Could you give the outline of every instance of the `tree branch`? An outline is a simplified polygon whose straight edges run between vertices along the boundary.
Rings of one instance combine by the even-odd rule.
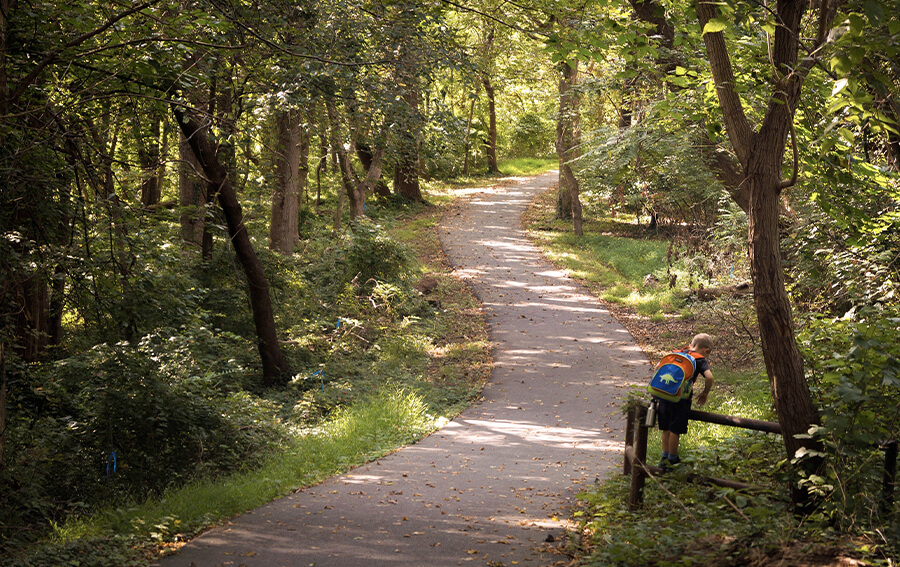
[[[137,5],[134,5],[129,9],[111,18],[104,24],[71,40],[59,48],[47,54],[21,82],[9,98],[8,103],[11,107],[25,91],[47,67],[57,61],[61,54],[71,48],[81,44],[95,36],[102,33],[116,24],[116,23],[129,16],[155,4],[158,0],[150,0]]]
[[[739,96],[734,88],[736,82],[722,31],[703,34],[704,41],[724,119],[727,133],[737,156],[740,162],[745,165],[749,157],[753,131],[745,114]],[[701,29],[718,14],[715,4],[708,0],[697,0],[696,10]]]
[[[789,123],[793,154],[793,168],[791,180],[782,180],[779,185],[779,189],[785,189],[796,184],[798,178],[799,162],[799,153],[796,133],[793,121],[793,116],[792,114]]]

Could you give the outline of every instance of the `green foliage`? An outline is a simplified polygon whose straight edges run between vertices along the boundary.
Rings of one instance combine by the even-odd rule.
[[[697,146],[689,133],[673,134],[653,126],[646,126],[642,124],[623,131],[609,128],[597,133],[594,142],[589,143],[579,164],[579,176],[584,182],[585,201],[589,210],[595,208],[610,209],[635,214],[647,214],[664,224],[687,224],[692,226],[709,227],[715,223],[724,193],[722,187],[700,157]]]
[[[15,529],[44,516],[54,517],[92,507],[104,501],[158,492],[189,477],[252,465],[282,438],[273,406],[240,390],[246,370],[230,353],[250,350],[250,345],[235,336],[215,334],[204,328],[170,330],[146,337],[138,344],[100,345],[74,357],[30,368],[13,379],[7,453],[0,479],[2,486],[2,508],[3,544],[15,543]]]
[[[541,157],[554,152],[555,126],[548,118],[534,112],[526,112],[517,118],[512,132],[509,152],[511,156],[520,157]]]
[[[585,504],[585,510],[578,512],[581,531],[588,540],[581,543],[587,554],[579,564],[597,566],[668,566],[701,564],[719,554],[728,555],[729,549],[747,551],[756,547],[763,547],[788,536],[785,512],[786,503],[773,498],[768,493],[737,493],[733,490],[692,484],[683,481],[676,472],[659,479],[668,492],[664,491],[651,481],[645,487],[645,504],[640,510],[629,511],[626,506],[630,477],[614,476],[578,496]],[[699,461],[692,466],[698,468],[704,465]],[[734,511],[729,501],[741,511]],[[767,466],[757,460],[757,466]]]
[[[21,558],[11,557],[0,560],[2,567],[31,567],[36,565],[73,566],[89,565],[93,567],[143,567],[147,565],[147,559],[140,551],[132,547],[133,541],[128,536],[112,535],[86,537],[68,542],[63,545],[49,544],[41,546],[28,556]]]
[[[426,175],[430,177],[452,177],[461,173],[463,164],[460,158],[464,156],[465,148],[464,144],[466,123],[462,118],[456,116],[448,110],[435,110],[430,115],[423,132],[422,157]]]
[[[792,271],[803,273],[804,277],[793,280],[790,287],[792,295],[810,310],[836,315],[843,314],[855,306],[881,304],[896,305],[900,295],[900,260],[896,254],[898,233],[892,222],[885,225],[884,230],[859,230],[862,225],[852,222],[853,216],[865,213],[863,209],[855,209],[852,214],[842,209],[836,212],[837,218],[812,210],[807,214],[808,221],[799,226],[786,242],[787,260]]]
[[[850,313],[839,319],[823,317],[811,318],[800,337],[814,394],[819,403],[823,423],[809,432],[824,444],[826,455],[826,475],[808,479],[822,495],[823,499],[819,512],[840,529],[879,529],[893,534],[895,542],[900,533],[895,510],[880,516],[882,478],[884,458],[881,446],[885,441],[900,439],[900,346],[896,334],[900,319],[897,313],[869,308]]]
[[[403,245],[388,237],[381,226],[368,219],[363,218],[354,223],[353,229],[328,248],[306,268],[305,273],[320,289],[326,290],[326,296],[341,293],[347,284],[353,282],[370,290],[379,280],[396,280],[406,274],[412,268],[412,260],[408,249]]]

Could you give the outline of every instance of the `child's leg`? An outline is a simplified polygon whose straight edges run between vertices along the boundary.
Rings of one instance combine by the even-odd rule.
[[[672,432],[670,432],[669,441],[669,451],[668,449],[669,456],[668,458],[670,462],[675,463],[680,461],[678,454],[680,435]]]
[[[662,431],[662,451],[669,456],[678,456],[679,439],[680,441],[679,435],[670,431]]]

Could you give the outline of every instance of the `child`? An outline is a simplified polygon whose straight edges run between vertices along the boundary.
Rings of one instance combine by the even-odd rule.
[[[693,383],[701,374],[704,378],[704,388],[697,398],[700,406],[704,405],[714,382],[712,373],[707,359],[712,349],[712,341],[709,335],[702,333],[695,336],[688,348],[691,354],[696,360],[695,372],[691,379],[691,385],[685,397],[678,402],[672,402],[657,398],[657,412],[658,426],[662,433],[662,458],[659,465],[662,469],[680,462],[678,452],[680,435],[686,433],[692,403]]]

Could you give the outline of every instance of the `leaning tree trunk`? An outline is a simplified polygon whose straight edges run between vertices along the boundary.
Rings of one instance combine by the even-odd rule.
[[[210,198],[217,198],[224,214],[230,238],[238,260],[248,280],[249,294],[262,365],[264,385],[270,385],[288,375],[288,368],[278,342],[268,284],[261,264],[256,254],[243,221],[241,207],[225,167],[219,161],[214,147],[200,122],[173,103],[172,109],[183,134],[201,167],[208,184]]]
[[[788,458],[794,458],[800,448],[818,448],[816,440],[796,438],[819,420],[804,373],[802,360],[796,340],[789,297],[785,288],[780,246],[779,209],[781,191],[795,182],[781,180],[782,159],[805,77],[816,60],[812,56],[798,62],[800,23],[807,4],[804,0],[778,0],[775,8],[777,23],[771,56],[774,67],[769,105],[758,131],[754,132],[746,115],[739,94],[723,32],[706,32],[703,37],[727,133],[736,154],[744,169],[745,182],[749,188],[749,234],[751,269],[754,286],[754,300],[760,331],[763,354]],[[822,2],[817,5],[819,30],[808,48],[812,54],[825,43],[834,17],[835,4]],[[697,0],[696,11],[701,28],[718,15],[717,5],[705,0]],[[791,484],[793,502],[802,508],[811,501],[812,495],[795,482]],[[821,464],[817,459],[810,459],[804,465],[805,473],[815,472]]]
[[[780,242],[780,186],[781,158],[784,146],[783,133],[763,130],[757,136],[756,150],[752,151],[747,170],[746,182],[751,197],[749,211],[750,266],[754,290],[754,301],[760,332],[761,344],[775,405],[782,429],[783,439],[787,455],[793,457],[800,448],[810,446],[809,442],[795,436],[807,433],[810,425],[818,422],[818,417],[805,376],[802,359],[796,340],[790,301],[785,285]],[[803,495],[795,494],[795,500],[803,500]]]

